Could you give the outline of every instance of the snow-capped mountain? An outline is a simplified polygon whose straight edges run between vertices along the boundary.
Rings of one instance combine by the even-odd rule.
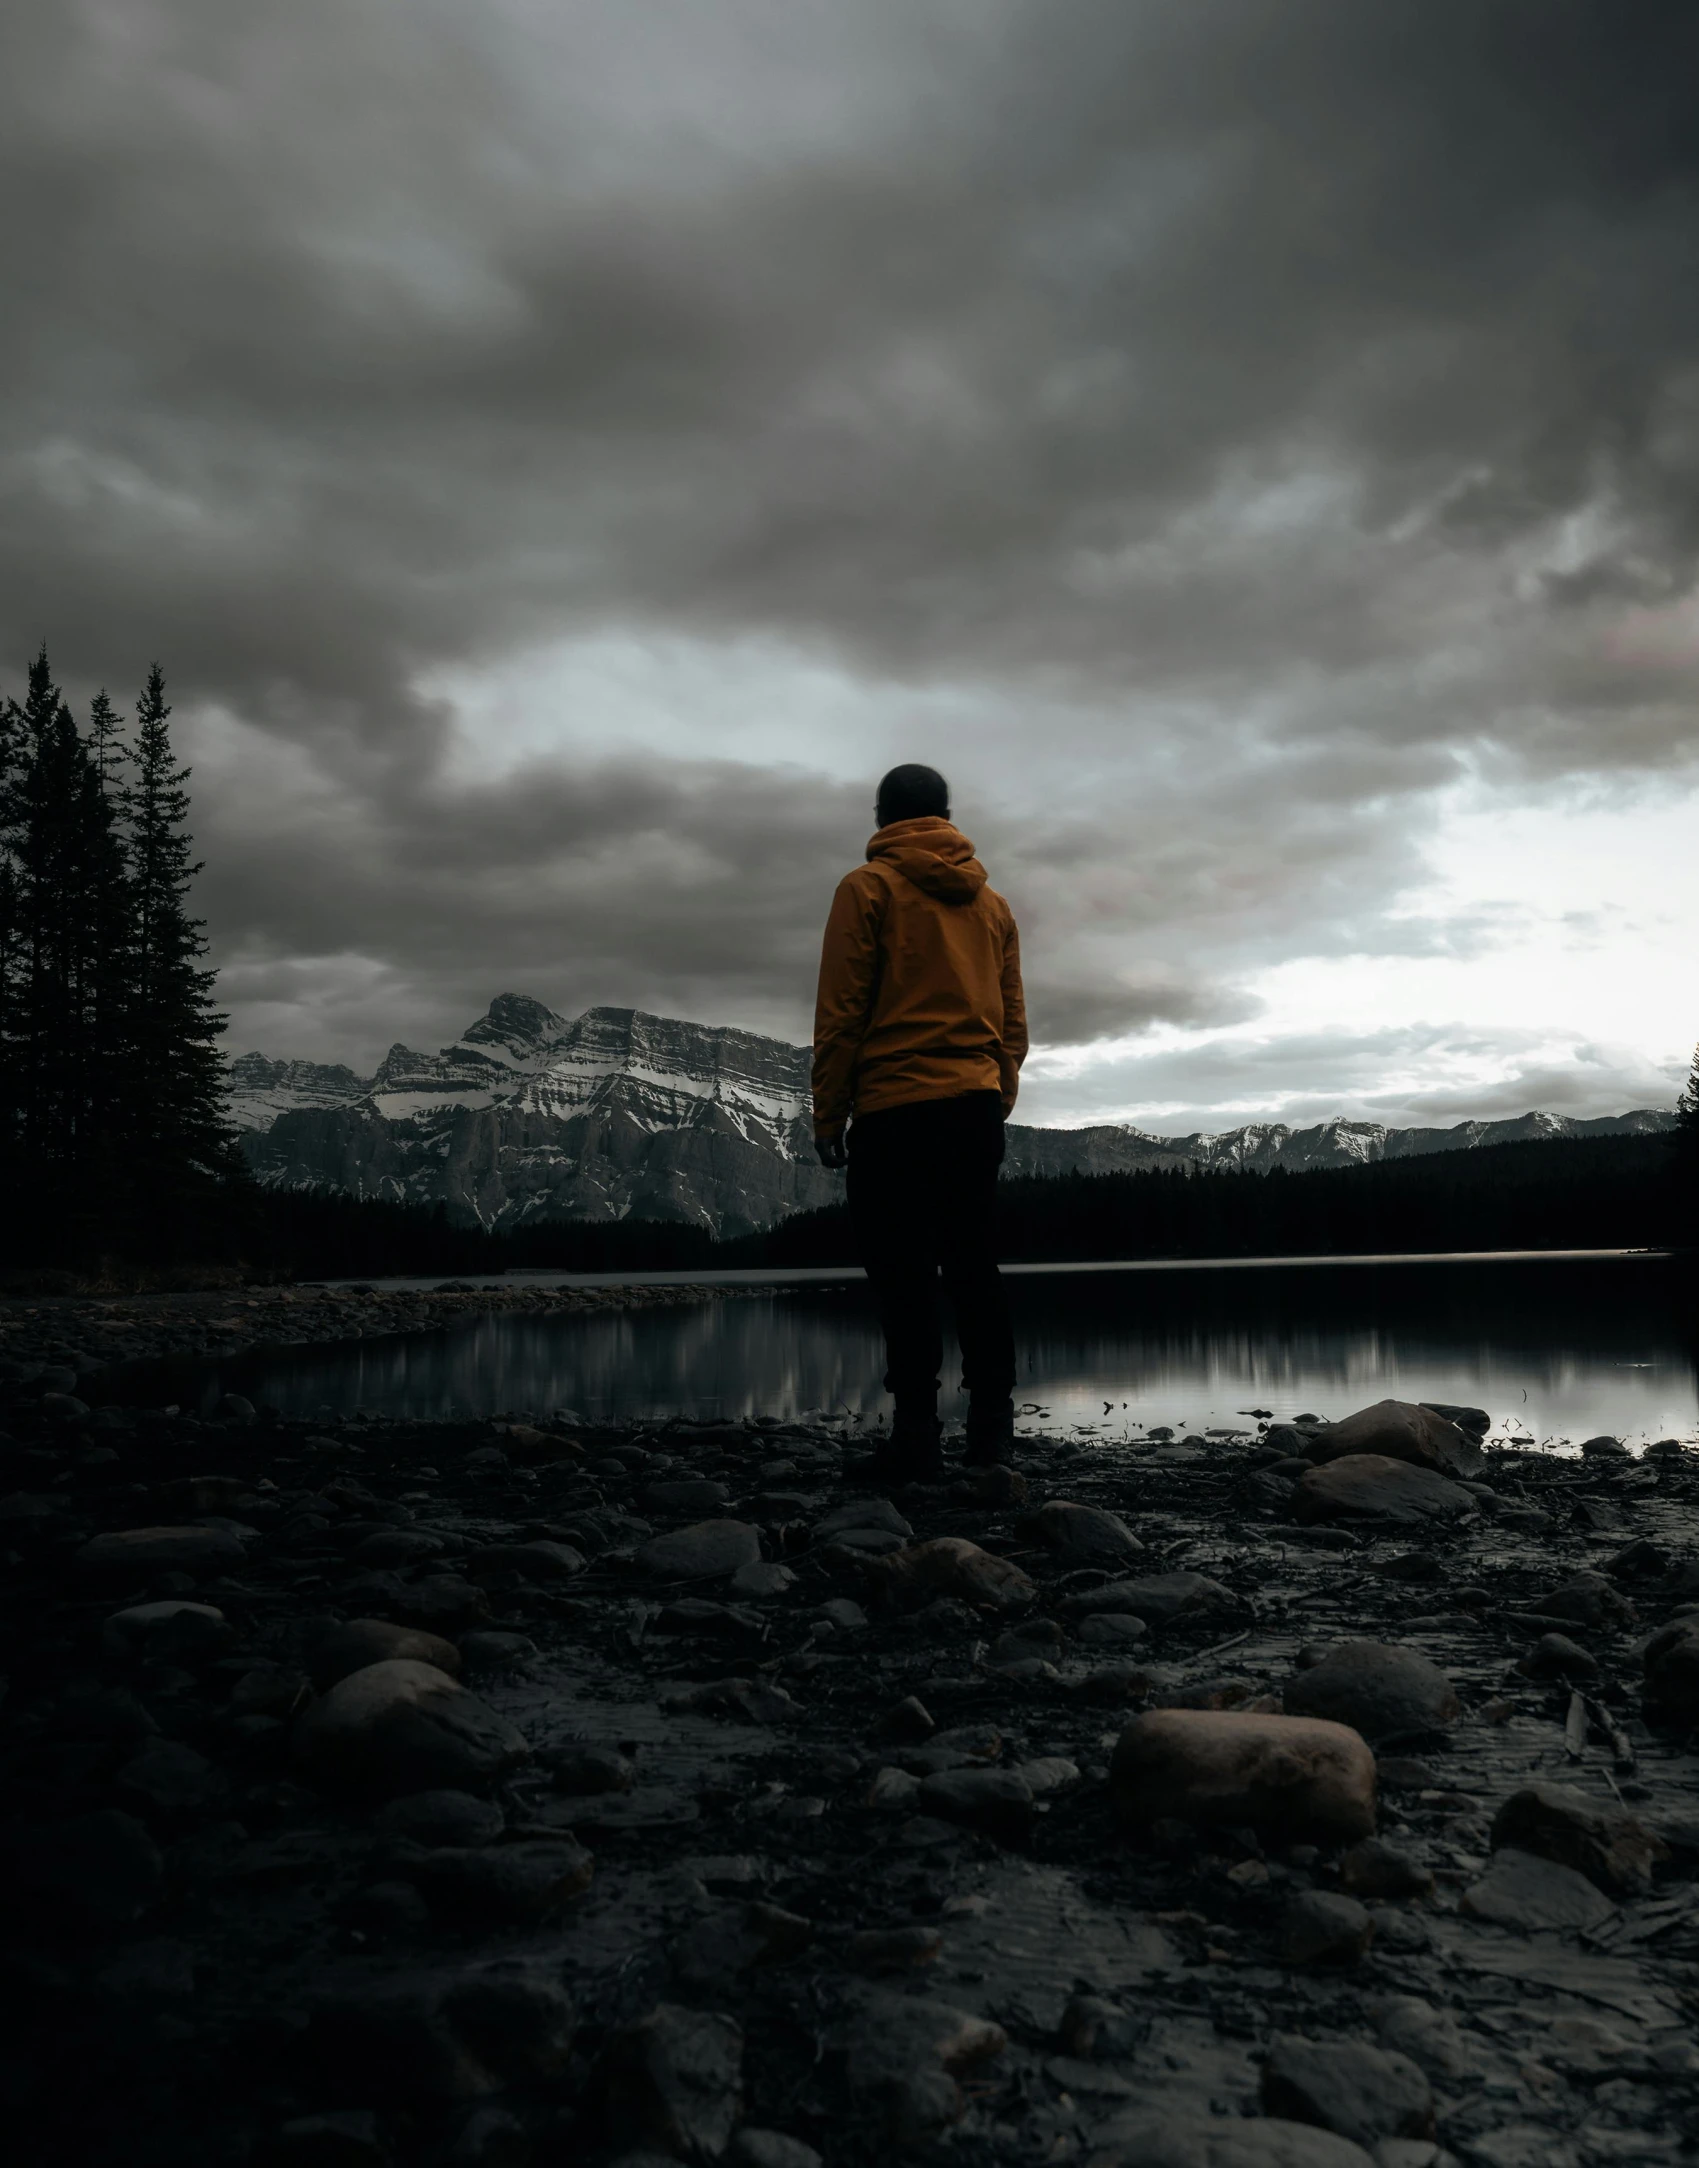
[[[673,1219],[735,1234],[842,1197],[842,1182],[818,1167],[811,1144],[808,1050],[746,1032],[600,1007],[568,1020],[523,995],[502,994],[460,1040],[432,1055],[393,1045],[373,1078],[339,1067],[245,1055],[231,1064],[230,1108],[257,1176],[267,1184],[445,1204],[455,1218],[506,1228],[553,1217]],[[1586,1122],[1545,1114],[1438,1129],[1396,1129],[1339,1119],[1305,1129],[1258,1123],[1223,1133],[1161,1138],[1118,1124],[1062,1131],[1010,1125],[1006,1175],[1051,1175],[1190,1166],[1251,1169],[1331,1167],[1533,1138],[1654,1132],[1672,1126],[1672,1114],[1643,1111]]]

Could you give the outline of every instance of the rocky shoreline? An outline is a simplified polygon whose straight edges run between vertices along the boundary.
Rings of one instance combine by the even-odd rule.
[[[546,1318],[625,1309],[668,1307],[772,1293],[766,1284],[623,1285],[592,1288],[475,1285],[450,1281],[427,1288],[327,1287],[308,1284],[205,1292],[120,1296],[40,1296],[0,1299],[0,1385],[34,1384],[46,1369],[71,1371],[77,1380],[103,1375],[119,1365],[148,1360],[228,1360],[278,1347],[302,1347],[441,1328],[468,1316],[493,1315]]]
[[[37,2164],[286,2168],[658,2168],[679,2159],[766,2168],[924,2160],[1168,2168],[1571,2168],[1680,2161],[1699,2137],[1699,1456],[1668,1440],[1639,1459],[1601,1438],[1575,1459],[1479,1447],[1469,1413],[1380,1406],[1347,1421],[1118,1447],[1026,1439],[1020,1465],[887,1495],[849,1480],[857,1439],[827,1426],[269,1421],[235,1400],[212,1419],[85,1404],[44,1356],[97,1351],[89,1308],[14,1362],[4,1393],[0,1897],[9,2006],[0,2069],[15,2157]],[[319,1296],[262,1323],[322,1337]]]

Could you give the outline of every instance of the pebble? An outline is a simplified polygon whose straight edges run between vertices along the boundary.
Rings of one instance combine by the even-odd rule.
[[[572,1796],[590,1796],[630,1792],[635,1781],[637,1767],[631,1759],[617,1749],[597,1746],[575,1746],[556,1750],[546,1757],[554,1790]]]
[[[734,1519],[709,1519],[647,1541],[637,1552],[637,1564],[646,1572],[658,1578],[672,1580],[726,1580],[743,1567],[761,1561],[760,1533],[751,1525]]]
[[[1468,1916],[1526,1932],[1595,1929],[1614,1914],[1615,1906],[1586,1876],[1569,1867],[1507,1845],[1495,1852],[1485,1875],[1464,1891],[1460,1904]]]
[[[178,1599],[135,1605],[111,1615],[104,1623],[101,1637],[106,1651],[115,1657],[183,1665],[208,1661],[224,1653],[235,1637],[223,1611],[211,1605]]]
[[[1149,1629],[1144,1619],[1125,1612],[1110,1611],[1087,1614],[1079,1623],[1078,1638],[1083,1646],[1094,1648],[1127,1649],[1148,1638]]]
[[[506,1821],[501,1809],[492,1802],[462,1791],[441,1789],[407,1794],[392,1800],[374,1816],[373,1826],[380,1835],[427,1847],[469,1847],[491,1843],[500,1835]]]
[[[978,1830],[1005,1843],[1019,1842],[1030,1828],[1036,1811],[1033,1791],[1023,1776],[1012,1770],[962,1768],[928,1776],[921,1784],[915,1806],[925,1815]]]
[[[604,2082],[609,2126],[617,2139],[654,2144],[674,2158],[717,2160],[724,2154],[742,2113],[743,2034],[737,2024],[725,2016],[662,2003],[637,2022],[616,2029],[604,2051]]]
[[[1344,1726],[1316,1719],[1222,1711],[1166,1710],[1140,1715],[1120,1734],[1111,1763],[1111,1788],[1122,1823],[1135,1827],[1167,1819],[1254,1830],[1287,1841],[1355,1841],[1375,1833],[1375,1762],[1362,1737]]]
[[[1286,1962],[1297,1965],[1351,1965],[1364,1956],[1374,1935],[1374,1921],[1366,1908],[1351,1897],[1313,1890],[1300,1893],[1289,1902],[1281,1921],[1281,1948]]]
[[[595,1867],[591,1853],[565,1834],[553,1838],[501,1844],[445,1847],[432,1850],[406,1870],[433,1909],[470,1927],[505,1922],[520,1924],[548,1917],[589,1887]]]
[[[801,2140],[778,2132],[746,2126],[735,2135],[725,2156],[730,2168],[825,2168],[821,2154]]]
[[[1532,1679],[1591,1682],[1600,1676],[1600,1666],[1591,1653],[1567,1636],[1556,1631],[1542,1634],[1515,1667],[1522,1675]]]
[[[1346,1640],[1329,1649],[1320,1662],[1297,1673],[1282,1690],[1286,1713],[1330,1719],[1356,1729],[1375,1748],[1408,1742],[1448,1729],[1460,1714],[1456,1691],[1442,1670],[1417,1649],[1368,1640]]]
[[[1340,1861],[1340,1877],[1346,1892],[1360,1898],[1413,1898],[1431,1894],[1436,1883],[1433,1870],[1406,1849],[1377,1836],[1363,1841],[1344,1853]]]
[[[144,1580],[168,1573],[181,1573],[196,1579],[239,1572],[246,1561],[242,1543],[224,1531],[209,1528],[160,1526],[108,1532],[92,1538],[76,1552],[76,1563],[86,1574],[112,1580]]]
[[[888,1709],[875,1725],[870,1735],[876,1744],[914,1744],[928,1739],[936,1728],[933,1718],[919,1699],[909,1695]]]
[[[1101,1613],[1134,1614],[1152,1627],[1166,1627],[1179,1621],[1240,1617],[1248,1608],[1243,1598],[1217,1580],[1192,1571],[1178,1571],[1149,1576],[1118,1579],[1064,1598],[1063,1610],[1070,1615],[1083,1617]]]
[[[1492,1824],[1493,1847],[1513,1846],[1579,1871],[1605,1892],[1633,1896],[1649,1888],[1655,1867],[1669,1857],[1668,1846],[1631,1812],[1607,1797],[1583,1792],[1573,1787],[1540,1782],[1521,1787],[1499,1807]]]
[[[389,2168],[394,2156],[376,2114],[368,2110],[348,2110],[294,2118],[267,2134],[257,2150],[257,2168]]]
[[[1259,2093],[1268,2114],[1319,2127],[1369,2148],[1385,2138],[1433,2139],[1435,2117],[1434,2099],[1428,2079],[1417,2065],[1402,2054],[1349,2041],[1319,2042],[1276,2033],[1263,2066]]]
[[[1101,1508],[1066,1500],[1052,1500],[1018,1518],[1015,1530],[1022,1541],[1038,1544],[1071,1559],[1109,1564],[1130,1560],[1142,1554],[1145,1547],[1120,1516]]]
[[[964,1538],[945,1537],[900,1549],[868,1563],[870,1571],[876,1571],[884,1587],[893,1593],[929,1591],[957,1599],[976,1608],[1000,1611],[1024,1609],[1037,1596],[1036,1586],[1020,1567]]]
[[[1346,2138],[1281,2119],[1202,2115],[1179,2110],[1140,2108],[1112,2118],[1094,2134],[1093,2150],[1086,2156],[1086,2168],[1378,2168],[1374,2156]]]
[[[415,1660],[390,1658],[344,1677],[296,1721],[291,1745],[295,1766],[308,1781],[328,1788],[388,1796],[441,1788],[477,1790],[526,1759],[530,1751],[522,1734],[442,1670]]]

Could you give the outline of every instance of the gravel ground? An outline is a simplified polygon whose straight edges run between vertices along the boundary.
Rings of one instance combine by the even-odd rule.
[[[271,2163],[313,2168],[723,2159],[742,2168],[921,2161],[1121,2164],[1121,2168],[1571,2168],[1676,2161],[1699,2139],[1699,1766],[1688,1731],[1644,1719],[1641,1645],[1699,1595],[1699,1455],[1488,1453],[1458,1514],[1414,1528],[1296,1521],[1292,1439],[1192,1439],[1127,1449],[1024,1439],[1012,1470],[887,1495],[845,1483],[850,1438],[796,1425],[284,1424],[235,1405],[217,1420],[87,1407],[35,1363],[166,1330],[258,1336],[254,1310],[215,1300],[185,1320],[178,1302],[13,1306],[4,1456],[0,1815],[7,2016],[0,2075],[14,2158],[34,2164]],[[1109,1764],[1125,1728],[1153,1708],[1247,1717],[1313,1702],[1328,1650],[1363,1637],[1419,1653],[1416,1713],[1378,1738],[1378,1844],[1165,1813],[1128,1825]],[[431,1296],[392,1306],[253,1296],[266,1339],[436,1320]],[[376,1657],[401,1710],[370,1731],[344,1689],[351,1655]],[[1499,1812],[1534,1783],[1583,1795],[1536,1827]]]

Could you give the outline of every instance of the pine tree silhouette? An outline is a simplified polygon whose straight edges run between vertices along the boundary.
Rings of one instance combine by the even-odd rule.
[[[178,763],[171,743],[163,674],[155,663],[138,702],[132,779],[121,792],[128,823],[130,928],[133,945],[128,1064],[134,1123],[132,1139],[139,1190],[163,1198],[213,1182],[243,1179],[244,1169],[224,1108],[225,1069],[217,1044],[227,1020],[213,1005],[214,972],[204,967],[204,922],[189,916],[186,896],[202,864],[191,860],[186,769]]]

